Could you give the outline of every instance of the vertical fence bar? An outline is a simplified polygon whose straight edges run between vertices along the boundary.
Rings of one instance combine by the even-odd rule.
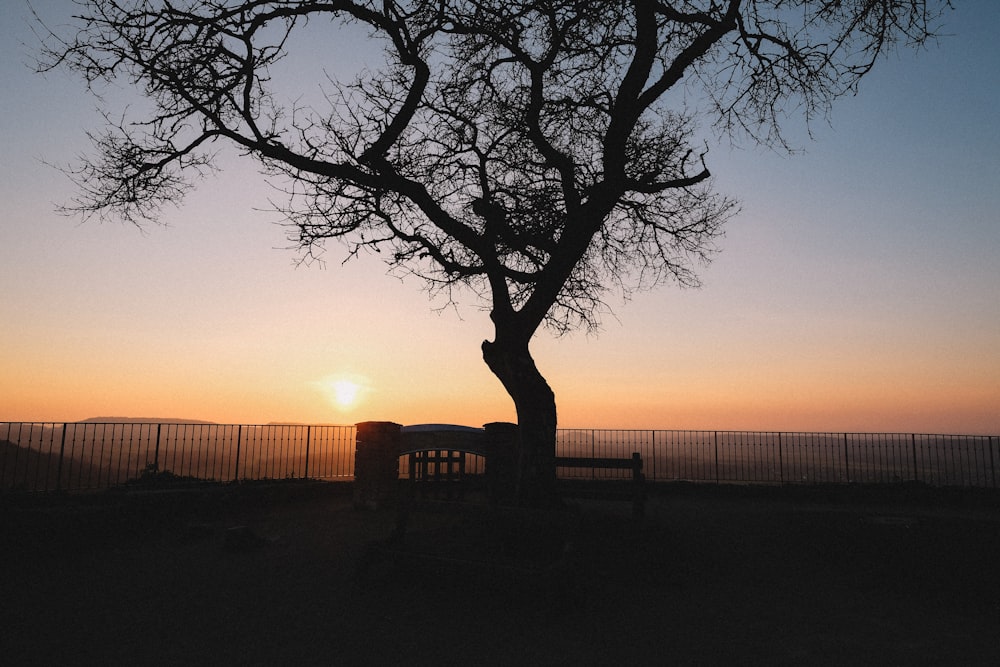
[[[312,425],[307,426],[306,439],[305,456],[304,473],[303,478],[309,478],[309,468],[310,450]]]
[[[119,445],[117,455],[117,464],[115,465],[114,482],[111,482],[109,474],[109,483],[116,485],[121,482],[122,466],[122,459],[125,448],[125,444],[126,440],[125,435],[125,429],[123,426],[122,437],[119,441]],[[133,424],[128,427],[128,442],[131,443],[138,425]],[[112,460],[115,456],[115,452],[112,449]]]
[[[38,451],[38,456],[34,457],[34,469],[33,476],[29,475],[26,479],[29,488],[33,491],[38,491],[41,489],[39,479],[43,465],[44,460],[43,455],[47,431],[52,438],[52,432],[54,428],[54,422],[51,427],[46,430],[44,423],[39,431],[37,443]],[[26,464],[26,473],[28,472],[27,468],[32,462],[30,457]],[[34,434],[32,431],[29,435],[29,447]],[[51,454],[51,443],[49,449]]]
[[[175,424],[171,429],[168,425],[168,431],[173,432],[173,446],[170,452],[170,461],[167,465],[168,469],[179,475],[184,475],[184,460],[187,441],[187,424]],[[178,464],[178,455],[179,453],[180,459]]]
[[[5,446],[2,451],[3,455],[0,458],[0,490],[5,489],[6,478],[8,451]],[[7,423],[6,428],[5,435],[3,439],[12,443],[12,441],[10,441],[11,423]],[[12,449],[14,456],[17,454],[17,449]]]
[[[104,424],[102,428],[102,433],[100,441],[100,446],[97,461],[97,471],[96,488],[100,488],[102,477],[104,473],[104,456],[106,445],[108,438],[107,432],[108,428],[108,424]],[[113,449],[114,439],[114,427],[112,424],[111,429],[111,444]],[[89,484],[89,476],[88,478],[88,486]]]
[[[274,454],[278,446],[275,440],[275,430],[273,426],[269,427],[265,426],[266,430],[266,437],[262,441],[266,449],[264,470],[265,470],[264,476],[271,479],[276,463],[276,458]]]
[[[714,447],[715,475],[716,483],[720,482],[719,475],[719,461],[718,438],[718,433],[716,430],[713,437]]]
[[[594,434],[594,429],[590,429],[590,458],[597,456],[596,449],[597,445]],[[597,475],[597,471],[592,468],[590,470],[590,478],[593,479]]]
[[[56,491],[61,490],[61,484],[63,464],[64,459],[67,424],[63,422],[62,427],[61,441],[59,457],[57,465],[56,485],[55,486]]]
[[[996,488],[996,475],[994,462],[993,443],[993,436],[989,436],[987,442],[989,453],[992,484],[993,488]]]
[[[843,439],[844,465],[844,475],[846,483],[850,483],[851,479],[850,474],[849,453],[848,442],[848,434],[844,433]]]
[[[16,438],[16,447],[14,450],[11,479],[11,488],[16,490],[18,479],[18,471],[17,464],[20,457],[20,453],[22,448],[21,443],[21,433],[23,429],[23,423],[19,423],[18,426]],[[7,437],[10,438],[10,430],[8,427]],[[6,460],[5,462],[5,471],[6,469]]]
[[[233,481],[239,482],[239,470],[240,464],[242,432],[243,426],[239,424],[237,433],[236,454],[235,468]]]
[[[947,471],[947,464],[942,462],[942,448],[939,442],[935,442],[933,449],[934,453],[934,464],[935,476],[937,479],[937,483],[941,484],[940,479],[942,470]]]
[[[196,477],[201,477],[202,473],[202,460],[201,453],[204,447],[206,426],[201,425],[192,426],[191,451],[191,458],[189,466],[189,475]]]
[[[189,428],[187,424],[175,425],[173,430],[175,435],[174,442],[174,450],[171,457],[170,469],[176,474],[180,475],[184,475],[185,457],[188,446],[188,434]],[[179,463],[178,460],[178,452],[179,454]]]
[[[779,483],[783,484],[784,482],[783,466],[782,443],[782,434],[779,432],[777,435],[778,457],[779,469]]]
[[[159,462],[160,442],[161,430],[162,424],[157,423],[156,440],[154,454],[154,462],[153,460],[154,469],[159,470]]]
[[[85,487],[89,481],[90,473],[92,469],[92,461],[87,459],[88,445],[87,437],[88,429],[88,424],[83,424],[83,433],[79,443],[80,451],[80,459],[76,474],[76,487],[78,490]],[[75,428],[70,446],[71,465],[77,448],[77,434]],[[92,428],[95,440],[98,425],[93,423]],[[84,476],[85,472],[87,476],[86,483]],[[73,477],[72,471],[69,477]]]
[[[657,473],[656,462],[657,458],[656,447],[656,432],[654,429],[651,433],[651,448],[652,466],[651,477],[653,481],[657,481]]]

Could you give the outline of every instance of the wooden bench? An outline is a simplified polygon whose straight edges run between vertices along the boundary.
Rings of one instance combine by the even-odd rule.
[[[618,457],[555,457],[555,467],[597,470],[616,470],[631,471],[631,475],[625,478],[613,479],[558,479],[559,489],[567,495],[631,500],[633,504],[633,515],[639,517],[644,515],[646,496],[645,480],[641,455],[637,451],[628,458]],[[412,487],[409,492],[424,498],[431,497],[462,500],[465,496],[465,455],[476,452],[436,449],[405,452],[409,463],[409,481]]]
[[[581,484],[578,480],[568,479],[559,480],[559,488],[570,495],[631,500],[633,517],[644,517],[646,498],[645,477],[642,471],[643,465],[641,455],[635,451],[630,458],[600,457],[555,457],[556,468],[582,468],[594,470],[631,470],[631,477],[623,480],[587,480]]]

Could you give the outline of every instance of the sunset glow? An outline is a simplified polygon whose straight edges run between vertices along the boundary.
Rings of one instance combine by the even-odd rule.
[[[917,55],[906,50],[881,63],[855,96],[834,107],[830,125],[788,122],[788,140],[805,153],[789,157],[714,140],[706,157],[718,190],[742,202],[712,265],[697,268],[704,284],[698,291],[666,286],[623,303],[612,292],[604,296],[612,310],[598,336],[537,334],[531,345],[538,366],[556,393],[560,428],[730,429],[1000,434],[1000,137],[995,118],[1000,96],[1000,45],[991,28],[1000,23],[1000,3],[961,3],[943,28],[949,37]],[[103,127],[82,82],[58,73],[42,77],[31,72],[33,36],[27,8],[0,21],[0,68],[7,92],[0,101],[4,157],[0,164],[0,249],[0,421],[74,421],[99,416],[185,418],[230,423],[353,423],[369,420],[472,425],[517,419],[509,397],[483,362],[480,344],[495,334],[475,295],[457,290],[448,301],[428,301],[419,281],[390,275],[376,253],[342,264],[343,247],[332,241],[324,264],[301,264],[268,200],[274,195],[252,161],[220,147],[219,172],[198,183],[180,209],[165,208],[162,226],[144,228],[62,217],[54,204],[71,202],[75,186],[50,164],[64,165],[89,149],[85,132]],[[39,3],[38,11],[53,25],[65,24],[76,6],[68,0]],[[316,95],[321,79],[287,83]]]

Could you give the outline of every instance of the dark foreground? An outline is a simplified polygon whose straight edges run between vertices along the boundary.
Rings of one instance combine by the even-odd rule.
[[[944,494],[674,487],[652,498],[644,521],[631,521],[628,503],[583,502],[575,515],[527,519],[547,535],[571,535],[571,547],[541,574],[523,553],[506,564],[440,560],[387,560],[366,547],[390,534],[395,515],[388,511],[355,511],[345,493],[312,487],[281,486],[261,489],[152,494],[45,506],[8,501],[0,505],[0,662],[6,665],[98,664],[257,665],[295,664],[640,665],[1000,665],[1000,513],[996,499]],[[411,546],[429,540],[460,552],[486,532],[481,514],[464,515],[458,510],[411,521]]]

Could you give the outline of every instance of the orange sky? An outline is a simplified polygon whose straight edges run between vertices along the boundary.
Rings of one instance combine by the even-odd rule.
[[[959,8],[948,30],[957,35],[918,57],[907,52],[893,57],[833,113],[833,127],[815,126],[815,143],[791,126],[809,152],[792,157],[714,145],[709,158],[718,189],[741,200],[744,211],[731,222],[718,259],[702,271],[703,289],[683,291],[668,286],[614,307],[599,337],[539,335],[533,347],[539,367],[555,389],[563,427],[935,432],[1000,434],[1000,136],[995,119],[1000,100],[1000,49],[991,29],[1000,19],[1000,5]],[[96,416],[173,417],[244,423],[271,422],[350,423],[373,419],[405,423],[445,422],[472,425],[514,418],[509,399],[481,361],[479,343],[491,335],[487,316],[467,294],[457,310],[434,311],[417,283],[389,277],[375,256],[341,266],[342,249],[331,244],[327,268],[293,266],[296,256],[268,208],[269,190],[250,164],[223,157],[224,172],[202,184],[181,209],[166,212],[167,227],[146,230],[59,217],[53,206],[72,197],[72,184],[43,161],[66,163],[86,147],[84,131],[100,126],[80,83],[60,75],[35,76],[25,65],[31,33],[21,16],[0,23],[0,72],[6,93],[0,100],[0,132],[5,144],[0,170],[0,420],[77,420]],[[357,401],[347,408],[331,400],[330,383],[345,378],[361,386]],[[64,11],[57,2],[43,5],[46,12]]]

